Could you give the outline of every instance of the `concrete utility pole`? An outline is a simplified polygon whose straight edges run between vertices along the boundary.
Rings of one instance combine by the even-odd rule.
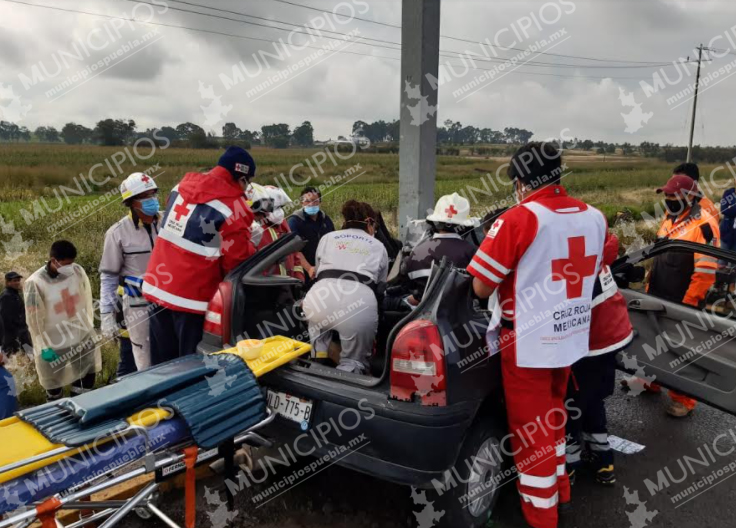
[[[698,63],[696,77],[694,97],[693,101],[690,131],[686,162],[692,162],[692,149],[694,133],[697,101],[698,97],[699,83],[700,76],[702,55],[704,48],[702,44],[698,48]]]
[[[402,239],[408,220],[426,217],[426,210],[433,207],[436,164],[437,105],[438,91],[428,79],[438,79],[440,27],[440,0],[402,0],[401,95],[400,114],[399,225]]]

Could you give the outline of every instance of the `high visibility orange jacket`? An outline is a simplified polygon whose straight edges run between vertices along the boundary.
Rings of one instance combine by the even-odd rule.
[[[708,290],[714,284],[717,265],[717,259],[698,253],[669,252],[656,256],[649,277],[647,292],[655,296],[676,302],[697,306],[703,301]],[[696,203],[676,219],[669,215],[664,219],[657,234],[658,238],[666,238],[687,241],[719,247],[720,237],[718,221],[702,207],[700,203]]]
[[[714,203],[707,197],[704,194],[698,201],[702,210],[703,210],[709,214],[718,222],[720,214]]]

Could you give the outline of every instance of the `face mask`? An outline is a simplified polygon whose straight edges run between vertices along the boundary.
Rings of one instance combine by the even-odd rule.
[[[310,216],[315,215],[320,211],[320,206],[318,205],[313,205],[311,206],[305,206],[304,209],[305,213]]]
[[[72,264],[68,264],[70,265],[59,266],[56,270],[58,274],[66,277],[70,276],[74,274],[74,268]]]
[[[266,215],[266,220],[270,223],[274,225],[278,225],[282,223],[285,218],[285,214],[283,209],[278,209]]]
[[[685,200],[680,198],[681,199],[668,200],[664,200],[664,205],[668,212],[672,215],[679,215],[683,213],[687,207]]]
[[[159,202],[157,198],[151,197],[152,198],[147,198],[140,201],[140,209],[142,213],[148,216],[155,216],[159,211]]]

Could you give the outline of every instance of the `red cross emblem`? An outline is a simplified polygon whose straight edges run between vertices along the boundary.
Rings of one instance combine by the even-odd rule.
[[[184,203],[180,203],[175,206],[173,210],[176,216],[175,220],[180,222],[181,217],[184,216],[188,215],[190,213],[190,209],[188,205]]]
[[[453,207],[455,206],[451,204],[445,211],[448,217],[448,218],[452,218],[455,214],[458,214],[458,211]]]
[[[69,288],[64,288],[61,293],[62,300],[54,305],[54,309],[56,313],[60,313],[65,310],[67,317],[72,317],[76,312],[76,305],[80,298],[78,294],[70,294]]]
[[[147,183],[151,180],[150,179],[147,175],[144,175],[141,179],[142,182]]]
[[[596,268],[597,257],[595,255],[585,256],[585,236],[569,237],[568,242],[569,258],[552,260],[552,281],[558,281],[562,280],[566,281],[566,293],[568,299],[576,298],[582,296],[583,278],[594,275]]]

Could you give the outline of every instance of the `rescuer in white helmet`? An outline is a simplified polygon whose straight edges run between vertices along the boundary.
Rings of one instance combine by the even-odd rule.
[[[120,336],[116,317],[117,288],[122,285],[123,291],[122,307],[124,320],[131,343],[136,370],[143,370],[151,366],[151,356],[149,332],[149,315],[150,303],[142,296],[141,289],[142,282],[159,230],[159,213],[158,188],[153,178],[143,173],[137,172],[127,177],[120,186],[121,197],[124,205],[129,208],[129,213],[110,228],[105,235],[104,247],[99,269],[101,278],[100,305],[102,333],[109,338]],[[127,373],[118,371],[119,375]]]

